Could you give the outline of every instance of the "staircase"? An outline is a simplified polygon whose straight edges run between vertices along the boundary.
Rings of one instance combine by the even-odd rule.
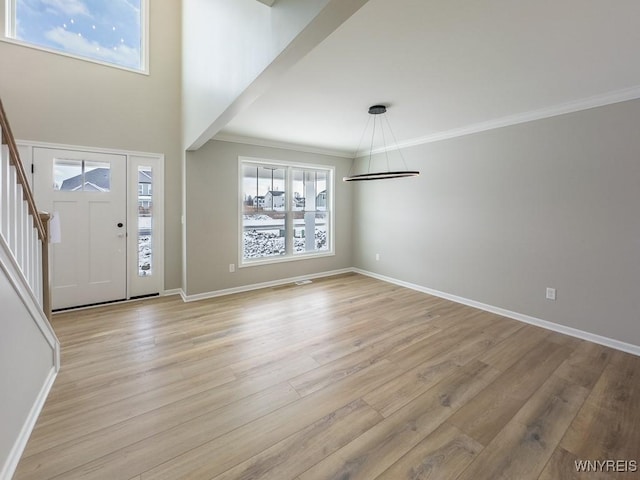
[[[0,328],[0,480],[11,478],[59,369],[60,344],[51,326],[48,245],[48,214],[38,213],[33,197],[3,105],[0,101]]]
[[[38,214],[35,203],[3,106],[0,99],[1,150],[0,155],[0,234],[5,245],[9,250],[16,266],[22,274],[29,288],[46,315],[50,320],[48,269],[48,239],[46,227],[48,223],[48,214]]]

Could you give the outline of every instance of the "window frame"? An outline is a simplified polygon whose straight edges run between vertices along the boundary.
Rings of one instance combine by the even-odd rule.
[[[149,75],[149,10],[150,4],[149,0],[140,0],[141,16],[141,65],[140,69],[124,66],[109,62],[95,59],[78,54],[55,49],[22,40],[15,38],[15,2],[18,0],[0,0],[0,23],[2,26],[0,41],[41,51],[67,57],[129,72],[145,75]]]
[[[238,238],[238,260],[237,264],[239,268],[250,267],[318,258],[335,255],[335,216],[334,212],[335,178],[335,166],[327,165],[239,156],[238,161],[238,196],[237,200]],[[244,235],[243,220],[244,194],[243,167],[248,164],[285,168],[285,228],[286,233],[285,245],[292,245],[294,240],[293,217],[293,210],[291,202],[293,189],[293,178],[291,171],[295,169],[322,170],[327,172],[327,190],[326,213],[328,217],[327,226],[329,230],[327,235],[329,246],[327,250],[315,252],[306,252],[296,253],[292,250],[282,255],[244,259]]]

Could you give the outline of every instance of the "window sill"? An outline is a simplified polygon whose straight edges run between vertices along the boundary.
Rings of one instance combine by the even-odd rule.
[[[148,76],[149,74],[148,67],[146,67],[139,69],[123,66],[86,57],[45,47],[13,38],[4,36],[0,36],[0,41],[11,44],[45,52],[95,64],[137,74]]]
[[[305,254],[301,254],[277,257],[262,258],[254,260],[242,260],[238,263],[238,267],[241,268],[251,267],[267,265],[290,262],[294,261],[307,260],[326,257],[335,256],[335,252],[333,250],[328,252]]]

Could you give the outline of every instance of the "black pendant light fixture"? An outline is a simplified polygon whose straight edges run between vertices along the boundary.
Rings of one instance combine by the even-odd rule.
[[[350,171],[348,176],[342,178],[346,182],[353,181],[365,181],[397,178],[418,176],[420,171],[408,170],[406,164],[396,140],[386,115],[387,107],[384,105],[374,105],[369,108],[368,112],[371,116],[369,120],[373,119],[373,124],[369,156],[368,169],[367,173],[352,175]],[[387,165],[387,171],[371,172],[371,161],[373,153],[373,147],[376,131],[376,124],[380,122],[380,128],[384,151],[386,155]],[[380,117],[384,117],[389,131],[396,145],[395,148],[398,152],[404,166],[404,170],[391,170],[390,165],[384,132],[384,125]],[[369,122],[362,136],[364,138]],[[358,150],[359,152],[362,138]]]

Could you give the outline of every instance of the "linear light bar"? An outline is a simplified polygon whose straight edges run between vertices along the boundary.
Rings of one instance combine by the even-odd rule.
[[[394,171],[392,172],[384,172],[368,173],[364,174],[354,175],[343,177],[343,181],[347,182],[350,181],[364,181],[395,178],[410,177],[418,176],[420,171]]]

